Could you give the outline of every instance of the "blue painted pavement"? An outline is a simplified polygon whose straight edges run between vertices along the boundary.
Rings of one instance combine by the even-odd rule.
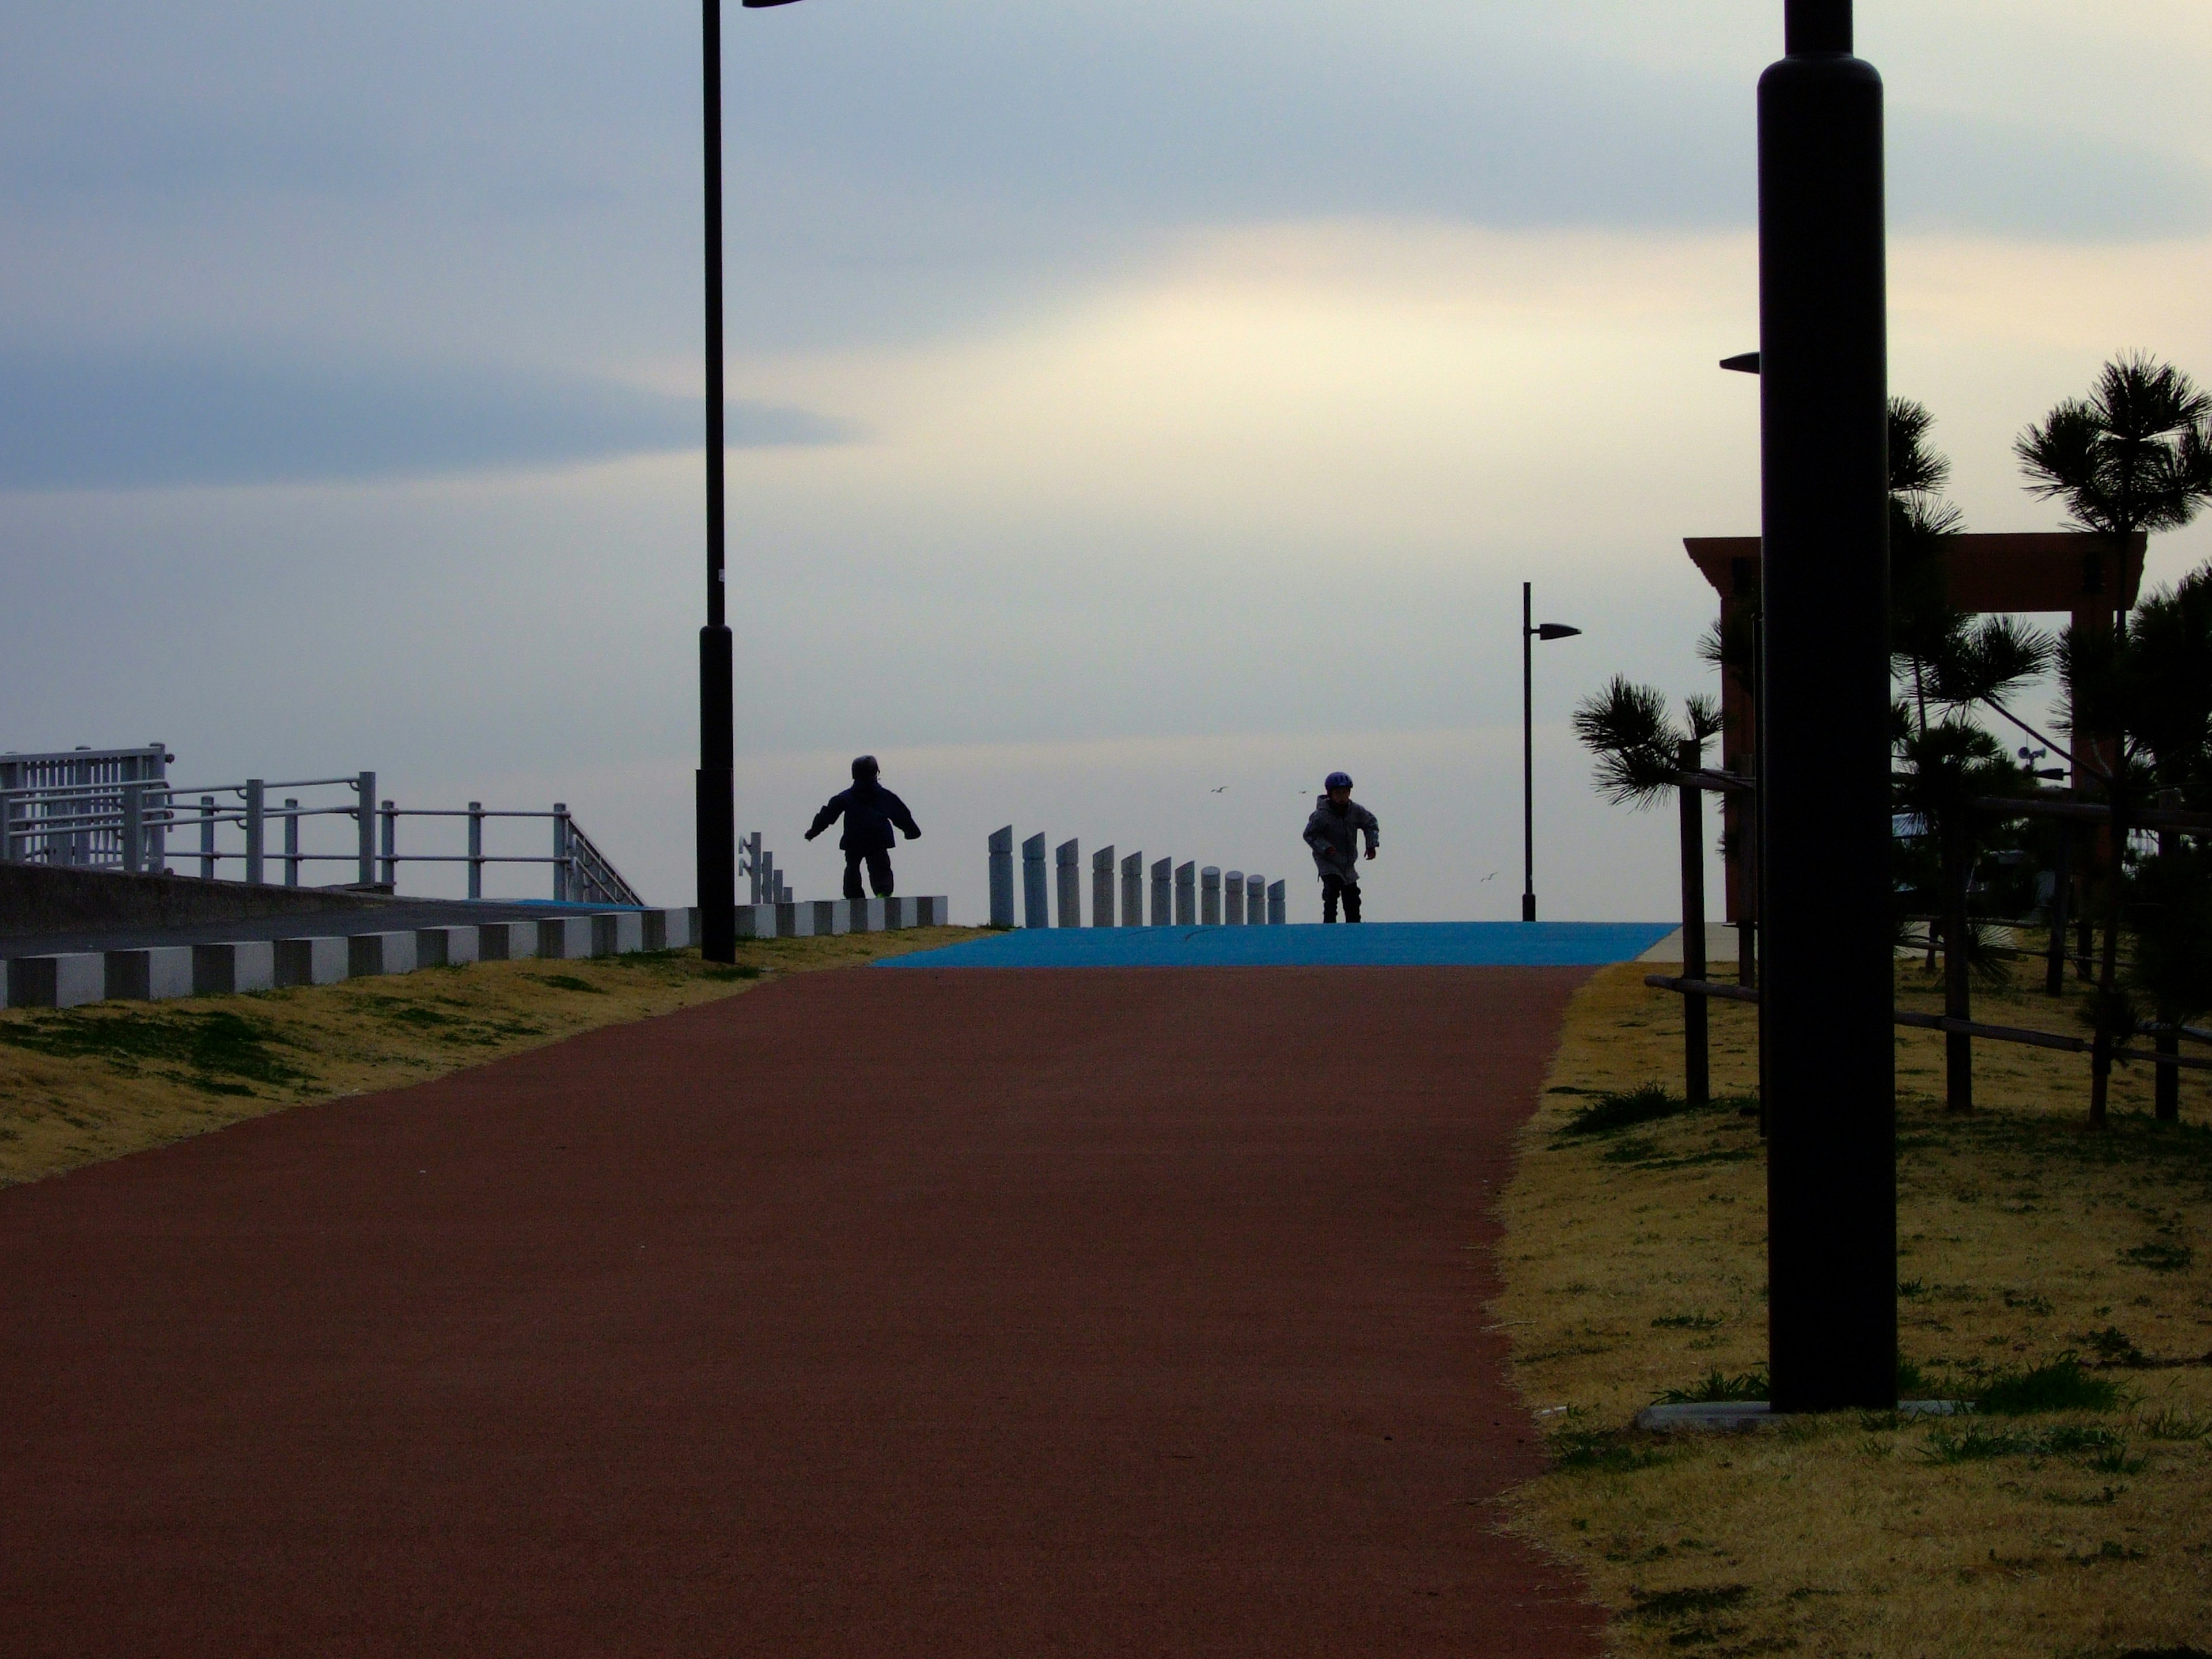
[[[1670,923],[1454,922],[1249,927],[1024,929],[986,935],[972,941],[881,960],[875,965],[888,968],[1050,968],[1357,965],[1598,965],[1632,959],[1674,930]]]

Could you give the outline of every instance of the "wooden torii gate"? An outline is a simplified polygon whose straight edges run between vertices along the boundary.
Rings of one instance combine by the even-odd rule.
[[[2115,611],[2133,608],[2140,588],[2148,537],[2142,532],[2125,538],[2076,532],[1962,534],[1945,539],[1943,568],[1947,598],[1953,609],[1967,613],[2067,613],[2075,627],[2113,628]],[[1720,597],[1720,619],[1724,638],[1758,610],[1760,543],[1758,537],[1685,538],[1688,556]],[[1757,747],[1756,705],[1751,684],[1734,668],[1723,668],[1723,768],[1751,776]],[[1730,923],[1757,922],[1755,891],[1742,860],[1745,799],[1732,792],[1723,798],[1723,821],[1731,852],[1725,863],[1726,916]],[[2076,733],[2069,762],[2073,787],[2084,788],[2090,740]]]

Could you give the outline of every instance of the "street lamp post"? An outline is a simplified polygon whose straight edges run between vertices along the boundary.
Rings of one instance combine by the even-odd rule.
[[[1533,643],[1540,639],[1547,641],[1578,635],[1582,630],[1565,624],[1549,623],[1532,625],[1532,584],[1524,581],[1522,626],[1523,667],[1523,700],[1524,885],[1522,898],[1522,921],[1528,923],[1536,920],[1536,902],[1534,886],[1533,769]]]
[[[1881,78],[1854,54],[1851,0],[1786,0],[1786,55],[1760,77],[1759,100],[1763,633],[1759,701],[1762,1097],[1768,1129],[1771,1405],[1779,1412],[1893,1407],[1896,1399],[1894,1099],[1891,903],[1885,239]]]
[[[696,872],[702,958],[728,963],[735,956],[734,696],[732,633],[726,615],[726,462],[724,369],[720,0],[702,0],[702,26],[708,619],[700,632],[701,752],[695,791]],[[787,3],[791,0],[743,0],[746,9]]]

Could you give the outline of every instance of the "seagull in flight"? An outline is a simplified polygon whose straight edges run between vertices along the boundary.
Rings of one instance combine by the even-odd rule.
[[[1494,871],[1481,878],[1481,882],[1486,883],[1494,878],[1498,872]]]
[[[1224,792],[1228,787],[1224,785],[1218,787],[1211,790],[1210,793],[1218,794]]]

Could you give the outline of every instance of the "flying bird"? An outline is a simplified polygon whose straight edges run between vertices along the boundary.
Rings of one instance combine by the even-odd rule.
[[[1218,786],[1209,792],[1211,793],[1224,793],[1228,786]]]
[[[1494,871],[1481,878],[1481,882],[1486,883],[1494,878],[1498,872]]]

